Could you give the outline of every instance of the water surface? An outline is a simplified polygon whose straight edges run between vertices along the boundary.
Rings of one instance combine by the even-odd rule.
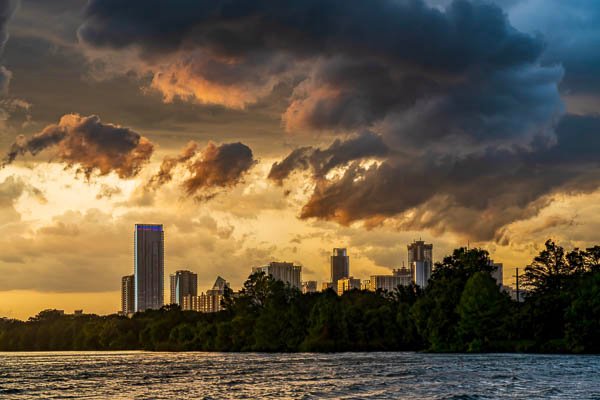
[[[470,355],[447,355],[412,353],[272,354],[203,353],[88,352],[63,352],[59,353],[0,353],[0,398],[16,399],[63,398],[102,399],[160,399],[287,398],[384,399],[389,398],[428,399],[600,399],[600,356],[525,355],[505,354]]]

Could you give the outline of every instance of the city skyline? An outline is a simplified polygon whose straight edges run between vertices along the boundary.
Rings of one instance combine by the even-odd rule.
[[[241,287],[249,268],[277,260],[302,265],[302,279],[323,282],[329,275],[332,248],[351,248],[351,276],[389,275],[407,260],[406,245],[419,238],[435,245],[436,260],[460,246],[483,247],[503,266],[504,280],[512,285],[516,268],[527,265],[549,237],[567,248],[585,248],[595,243],[600,222],[599,127],[600,87],[597,83],[598,7],[592,2],[524,0],[411,0],[292,2],[182,1],[161,2],[88,0],[0,0],[0,176],[0,316],[26,319],[44,308],[71,309],[72,304],[103,315],[120,308],[119,278],[132,274],[131,226],[141,221],[164,223],[170,245],[164,255],[164,279],[181,268],[199,271],[198,287],[209,288],[224,270],[232,287]]]

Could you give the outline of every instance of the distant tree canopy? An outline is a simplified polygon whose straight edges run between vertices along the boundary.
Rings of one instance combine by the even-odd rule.
[[[332,290],[304,295],[298,290],[261,273],[252,274],[238,294],[228,290],[223,301],[224,311],[210,314],[182,310],[172,305],[136,314],[131,318],[114,315],[65,315],[55,310],[46,310],[25,322],[0,318],[0,350],[128,350],[133,349],[183,351],[187,350],[288,352],[303,351],[379,351],[412,350],[472,352],[505,351],[600,353],[600,246],[567,252],[551,240],[526,269],[521,282],[530,291],[522,304],[511,300],[491,276],[494,269],[485,250],[460,248],[437,264],[428,285],[424,290],[416,286],[399,287],[393,292],[352,290],[339,297]]]

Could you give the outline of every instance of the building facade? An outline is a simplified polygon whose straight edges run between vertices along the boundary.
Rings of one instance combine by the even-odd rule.
[[[215,283],[211,289],[197,296],[191,295],[184,295],[182,301],[182,310],[190,310],[207,313],[217,312],[223,310],[221,302],[224,298],[225,290],[229,287],[229,283],[219,276],[216,280]]]
[[[361,283],[360,279],[355,278],[351,277],[346,277],[348,278],[342,278],[338,280],[337,293],[338,295],[342,295],[342,294],[351,290],[356,289],[360,290],[361,288]]]
[[[194,296],[198,296],[197,287],[197,274],[186,270],[179,270],[170,275],[170,304],[177,304],[181,306],[183,301],[183,297],[189,295]]]
[[[402,268],[394,269],[392,271],[392,275],[399,278],[402,286],[409,286],[413,281],[413,276],[412,271],[410,268],[400,267]]]
[[[433,244],[426,244],[424,241],[420,240],[419,241],[415,241],[407,246],[408,254],[408,264],[412,271],[412,277],[415,284],[423,288],[426,287],[431,276],[433,265]]]
[[[403,286],[406,281],[405,277],[401,276],[387,275],[372,275],[368,283],[368,290],[373,291],[382,290],[390,292],[394,291],[398,286]]]
[[[302,282],[302,293],[305,294],[309,293],[313,293],[317,291],[317,281],[306,281]]]
[[[128,275],[122,277],[121,288],[121,315],[128,315],[135,312],[135,304],[134,281],[134,275]]]
[[[136,224],[134,235],[134,275],[135,311],[144,311],[148,309],[160,309],[164,304],[164,236],[163,225]]]
[[[330,281],[332,284],[333,289],[337,291],[338,284],[338,280],[349,277],[350,273],[349,257],[346,248],[334,248],[332,255],[330,258],[331,265],[330,268]]]
[[[267,275],[272,276],[275,280],[279,280],[290,284],[290,286],[295,287],[299,289],[301,288],[301,266],[297,266],[292,263],[286,262],[272,262],[267,265],[262,267],[255,267],[251,269],[253,273],[259,272],[263,272]]]

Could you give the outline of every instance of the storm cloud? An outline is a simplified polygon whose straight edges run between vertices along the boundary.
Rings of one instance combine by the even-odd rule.
[[[398,155],[387,157],[383,163],[364,167],[357,161],[346,160],[347,167],[342,176],[329,179],[315,179],[315,190],[301,211],[301,218],[316,218],[335,221],[346,225],[359,220],[376,221],[395,216],[396,223],[403,229],[429,229],[438,233],[453,231],[476,240],[509,240],[503,236],[503,228],[512,222],[534,216],[552,200],[550,196],[560,193],[588,193],[597,189],[600,184],[600,117],[566,116],[556,128],[557,142],[540,140],[533,147],[515,146],[508,148],[492,147],[465,155],[452,155],[429,152],[418,156]],[[306,170],[306,164],[289,161],[298,159],[296,150],[274,168],[285,163],[290,164],[286,176],[294,170]]]
[[[438,2],[378,0],[262,1],[173,1],[165,8],[160,1],[91,0],[78,34],[82,43],[96,50],[117,52],[130,51],[154,78],[153,87],[162,92],[167,101],[177,97],[187,100],[218,103],[228,107],[242,107],[266,95],[276,82],[287,82],[293,89],[281,118],[287,132],[324,132],[340,137],[327,147],[301,146],[273,165],[268,177],[282,186],[293,171],[310,171],[316,189],[301,211],[301,218],[318,218],[349,224],[355,221],[377,222],[392,217],[401,228],[456,232],[480,240],[503,240],[504,227],[515,221],[532,217],[549,204],[554,194],[587,192],[598,188],[598,143],[595,117],[587,121],[566,113],[558,88],[566,72],[559,57],[550,57],[545,50],[555,48],[555,42],[530,30],[520,31],[512,25],[506,12],[491,2],[460,0]],[[327,176],[336,167],[344,168],[342,175]]]
[[[20,135],[11,146],[3,162],[2,167],[10,164],[20,155],[30,154],[34,156],[47,149],[54,149],[53,158],[59,162],[64,162],[68,167],[77,166],[77,171],[84,173],[88,180],[94,173],[105,175],[114,172],[121,178],[130,178],[136,176],[143,166],[149,161],[155,146],[146,138],[131,129],[101,122],[100,118],[94,115],[86,117],[75,114],[63,115],[58,124],[49,125],[40,132],[29,137]]]
[[[378,158],[384,157],[389,153],[389,149],[383,142],[381,137],[370,132],[366,132],[353,138],[343,141],[339,139],[335,140],[328,148],[322,150],[311,146],[303,147],[294,150],[285,158],[281,161],[273,164],[269,173],[268,178],[281,185],[285,179],[289,177],[292,172],[311,169],[315,178],[321,178],[334,168],[359,159]]]
[[[348,132],[385,125],[385,133],[403,145],[432,145],[448,137],[470,147],[510,140],[525,143],[540,134],[552,135],[551,124],[564,109],[556,87],[563,75],[560,66],[542,66],[539,62],[544,49],[543,38],[516,31],[500,8],[492,4],[457,0],[441,11],[418,0],[399,2],[388,0],[368,2],[358,0],[294,1],[173,1],[166,7],[159,1],[131,1],[94,0],[89,3],[79,35],[82,42],[95,49],[137,51],[145,70],[154,73],[153,87],[161,91],[168,101],[174,97],[241,107],[267,94],[278,81],[295,82],[291,100],[282,118],[288,130],[328,130]]]
[[[186,165],[191,175],[183,181],[183,186],[187,194],[195,197],[199,199],[205,199],[214,196],[216,189],[232,187],[240,182],[245,174],[256,162],[253,157],[252,150],[247,146],[240,142],[217,145],[213,143],[209,143],[201,152],[198,158]]]

